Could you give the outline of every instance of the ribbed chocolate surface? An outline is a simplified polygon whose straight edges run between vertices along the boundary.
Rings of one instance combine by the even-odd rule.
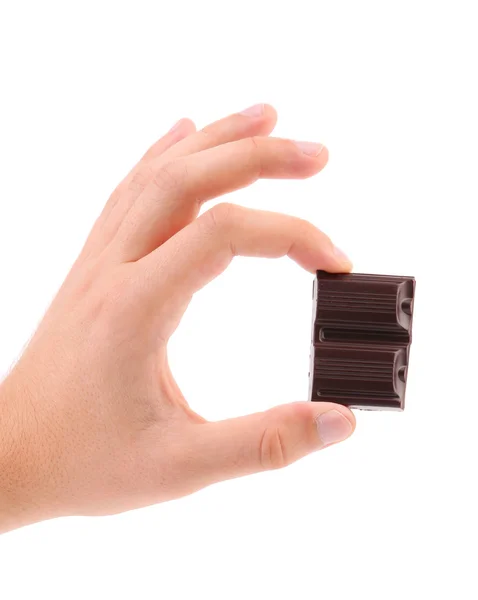
[[[382,409],[403,409],[411,338],[413,303],[415,284],[414,278],[379,275],[353,274],[330,274],[319,270],[314,286],[313,324],[310,373],[310,399],[314,401],[331,401],[357,408]]]

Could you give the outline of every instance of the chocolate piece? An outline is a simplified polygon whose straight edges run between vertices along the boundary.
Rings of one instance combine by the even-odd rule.
[[[411,339],[413,305],[415,281],[412,277],[360,274],[334,274],[318,271],[314,284],[313,325],[309,380],[309,396],[311,401],[329,401],[360,409],[392,409],[403,410]]]

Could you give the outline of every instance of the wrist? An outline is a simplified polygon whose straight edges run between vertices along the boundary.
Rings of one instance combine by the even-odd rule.
[[[10,375],[0,386],[0,534],[4,532],[48,518],[42,491],[44,484],[42,473],[40,450],[34,439],[38,436],[38,423],[35,418],[33,405],[27,391],[18,385],[14,376]]]

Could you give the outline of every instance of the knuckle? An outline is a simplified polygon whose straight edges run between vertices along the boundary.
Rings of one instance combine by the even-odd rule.
[[[206,214],[208,214],[212,224],[214,228],[219,229],[224,229],[229,227],[235,220],[238,208],[237,206],[231,203],[223,202],[218,204],[209,210]]]
[[[321,243],[325,246],[333,244],[332,243],[329,237],[321,231],[309,221],[301,218],[294,217],[297,235],[297,239],[311,239],[309,238],[320,236]]]
[[[121,198],[124,188],[121,184],[116,187],[116,188],[111,194],[109,198],[107,206],[109,205],[109,207],[111,210],[117,205]]]
[[[310,406],[304,402],[298,402],[271,409],[265,413],[266,422],[260,442],[260,463],[265,470],[280,469],[293,463],[301,454],[303,449],[314,443],[307,439],[310,420]]]
[[[245,141],[248,145],[248,148],[251,165],[253,165],[254,169],[255,177],[257,179],[261,177],[264,168],[263,161],[263,157],[260,146],[256,137],[253,136],[246,139]]]
[[[145,165],[144,167],[137,170],[133,175],[129,181],[127,185],[129,191],[135,194],[139,195],[147,186],[151,179],[153,175],[151,167],[149,165]]]
[[[90,277],[92,282],[88,290],[84,295],[86,301],[85,305],[89,307],[96,316],[101,316],[102,319],[118,319],[119,313],[123,316],[127,313],[137,310],[137,289],[136,285],[137,277],[135,265],[125,265],[119,268],[105,270],[100,267],[102,266],[98,264],[91,268]]]
[[[265,428],[260,443],[260,461],[261,465],[264,470],[274,470],[283,468],[289,464],[286,453],[283,432],[280,426],[276,425],[272,425]]]
[[[206,143],[211,142],[213,142],[216,136],[215,135],[215,129],[214,124],[211,124],[206,126],[197,132],[199,137]]]
[[[117,320],[119,314],[123,314],[127,312],[131,305],[131,299],[130,287],[123,278],[112,275],[104,280],[102,285],[97,291],[98,304],[101,308],[101,313],[106,317],[112,317]]]
[[[308,221],[304,219],[297,217],[293,217],[293,222],[295,226],[298,238],[308,238],[313,231],[315,231],[315,227]]]
[[[252,152],[255,152],[259,150],[259,146],[257,138],[258,137],[252,136],[248,138],[248,142],[250,146]]]
[[[182,189],[185,183],[187,172],[186,164],[182,161],[178,161],[176,162],[168,163],[160,166],[159,168],[154,171],[151,181],[154,186],[162,193],[169,193],[176,190]]]

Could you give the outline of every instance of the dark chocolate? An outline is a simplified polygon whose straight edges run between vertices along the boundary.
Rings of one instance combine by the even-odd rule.
[[[360,409],[387,409],[404,410],[404,405],[411,339],[415,281],[413,277],[361,274],[332,274],[318,270],[313,289],[313,318],[309,381],[309,398],[313,401],[328,401]]]

